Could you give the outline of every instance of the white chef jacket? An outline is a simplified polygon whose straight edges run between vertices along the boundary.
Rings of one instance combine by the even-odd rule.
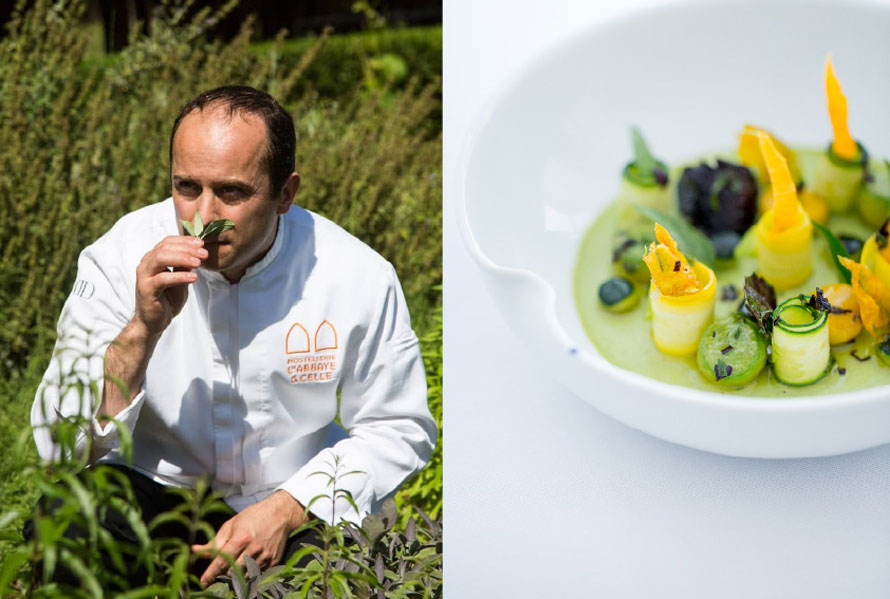
[[[317,499],[310,510],[322,519],[360,521],[428,460],[435,442],[436,428],[428,409],[423,365],[400,285],[391,265],[366,245],[321,216],[295,206],[279,218],[277,235],[269,252],[232,285],[219,273],[199,268],[184,307],[162,335],[149,362],[143,387],[117,418],[132,432],[132,467],[161,484],[191,487],[201,475],[208,475],[213,488],[225,492],[227,503],[237,511],[283,488],[306,507],[317,495],[332,496],[330,475],[336,457],[342,470],[336,488],[348,490],[358,507],[357,513],[346,500]],[[99,461],[123,464],[118,426],[95,420],[102,384],[90,390],[89,381],[103,381],[104,351],[135,313],[136,268],[143,256],[165,236],[178,234],[172,198],[126,215],[79,256],[77,280],[60,316],[56,350],[32,405],[31,420],[39,453],[46,460],[59,454],[46,426],[63,415],[79,414],[92,421],[95,447],[106,454]],[[348,435],[333,423],[338,412]],[[86,441],[85,430],[78,439],[79,451]]]

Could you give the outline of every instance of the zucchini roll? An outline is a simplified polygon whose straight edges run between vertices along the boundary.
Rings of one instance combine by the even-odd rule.
[[[759,143],[759,133],[763,132],[769,136],[777,150],[785,159],[794,182],[799,190],[803,184],[801,172],[795,152],[771,133],[761,128],[746,124],[741,132],[738,153],[741,164],[756,171],[758,181],[763,188],[768,187],[770,183],[767,167],[762,154]]]
[[[648,267],[652,276],[649,296],[652,319],[652,333],[656,347],[662,352],[677,356],[693,355],[697,352],[701,333],[713,320],[715,302],[716,278],[714,272],[703,263],[694,260],[691,266],[666,229],[656,223],[655,230],[657,243],[652,243],[643,259]]]
[[[820,158],[814,177],[812,188],[814,192],[824,197],[828,202],[832,212],[843,212],[850,209],[859,192],[863,182],[865,165],[868,161],[867,153],[862,145],[851,137],[848,127],[847,101],[835,76],[830,58],[826,62],[826,91],[829,115],[834,133],[834,138]]]
[[[638,129],[631,128],[634,154],[634,160],[626,165],[623,171],[620,196],[622,201],[626,203],[626,213],[636,213],[632,209],[632,205],[641,205],[662,210],[668,210],[670,206],[669,170],[665,163],[655,158],[652,154]]]
[[[780,382],[794,386],[805,386],[816,382],[827,373],[831,365],[831,358],[829,340],[828,312],[819,310],[810,305],[802,295],[787,300],[777,307],[773,315],[772,358],[774,374]]]
[[[756,225],[756,243],[760,275],[778,290],[790,289],[804,283],[809,277],[812,270],[812,236],[813,226],[810,218],[798,200],[796,188],[785,160],[777,150],[768,135],[761,132],[759,138],[764,159],[771,182],[775,200],[773,207],[764,214]]]

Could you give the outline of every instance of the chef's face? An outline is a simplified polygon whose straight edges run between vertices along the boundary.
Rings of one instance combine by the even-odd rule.
[[[197,210],[205,224],[218,219],[227,219],[234,222],[235,228],[204,240],[209,256],[202,264],[204,268],[221,272],[231,282],[238,282],[249,266],[260,260],[272,245],[277,231],[277,216],[288,211],[299,184],[299,176],[294,172],[279,193],[273,197],[269,176],[263,161],[267,142],[266,127],[261,118],[247,114],[229,114],[224,106],[211,106],[190,113],[182,119],[173,140],[171,172],[172,176],[172,192],[177,218],[192,221]]]

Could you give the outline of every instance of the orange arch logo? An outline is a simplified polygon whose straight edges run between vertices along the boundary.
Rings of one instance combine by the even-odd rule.
[[[306,328],[301,323],[297,322],[290,327],[286,337],[285,348],[286,354],[293,354],[308,353],[313,350],[310,341],[310,336]],[[335,328],[328,320],[323,320],[316,330],[314,336],[314,351],[318,352],[321,351],[333,350],[338,348],[338,336]]]
[[[335,329],[329,321],[325,320],[324,319],[315,332],[315,352],[321,351],[337,349],[338,345],[337,334]]]
[[[305,328],[299,323],[294,323],[291,327],[286,337],[286,354],[308,353],[310,350],[310,342],[309,335]]]

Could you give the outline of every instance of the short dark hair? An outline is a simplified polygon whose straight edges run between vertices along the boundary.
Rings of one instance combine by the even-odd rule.
[[[296,137],[293,121],[289,113],[269,93],[247,86],[229,85],[215,88],[201,93],[185,105],[175,120],[171,131],[169,157],[172,170],[173,144],[175,135],[183,118],[194,111],[217,105],[226,107],[230,117],[237,113],[256,116],[262,119],[266,126],[267,134],[266,150],[263,160],[269,179],[273,196],[278,196],[291,173],[295,171],[295,157]]]

